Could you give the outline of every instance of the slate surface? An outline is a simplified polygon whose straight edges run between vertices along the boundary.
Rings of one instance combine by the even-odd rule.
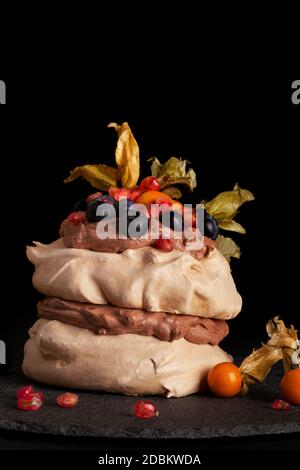
[[[29,382],[21,373],[16,373],[0,376],[0,430],[20,431],[33,433],[72,436],[128,438],[165,439],[185,438],[194,439],[249,436],[300,432],[300,407],[293,407],[291,411],[276,411],[271,408],[272,401],[278,397],[278,385],[282,372],[279,366],[271,374],[265,383],[254,387],[246,397],[238,397],[231,399],[221,399],[207,395],[195,395],[178,399],[170,399],[155,397],[148,397],[158,405],[160,416],[150,420],[140,420],[132,416],[132,407],[138,398],[109,394],[78,391],[80,402],[76,408],[68,410],[56,406],[55,397],[64,390],[36,384],[37,388],[45,393],[47,401],[38,412],[23,412],[16,409],[16,393],[19,387]]]

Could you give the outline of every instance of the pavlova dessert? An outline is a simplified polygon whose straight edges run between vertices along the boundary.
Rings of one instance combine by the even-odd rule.
[[[218,346],[229,331],[227,320],[233,319],[241,311],[242,301],[236,289],[230,270],[230,257],[239,257],[239,248],[232,239],[219,234],[220,230],[229,230],[244,233],[244,228],[233,219],[242,203],[255,199],[252,194],[236,185],[233,190],[222,193],[210,202],[202,201],[196,208],[179,201],[182,197],[180,186],[192,192],[196,186],[196,175],[192,169],[186,170],[187,161],[172,157],[163,165],[154,157],[151,166],[152,175],[145,178],[138,184],[140,173],[139,148],[127,123],[120,125],[111,123],[118,133],[116,152],[116,168],[100,164],[76,167],[65,181],[69,182],[79,177],[86,178],[97,191],[80,201],[60,226],[58,239],[49,245],[36,242],[27,249],[27,256],[34,266],[33,285],[44,297],[37,305],[38,320],[29,331],[30,337],[25,346],[23,369],[26,376],[49,385],[121,393],[132,395],[163,395],[167,397],[180,397],[202,391],[206,388],[207,373],[216,364],[230,361],[231,357]]]

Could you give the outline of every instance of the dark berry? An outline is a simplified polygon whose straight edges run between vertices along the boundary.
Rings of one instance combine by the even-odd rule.
[[[214,217],[210,216],[207,214],[205,214],[204,219],[204,235],[212,239],[212,240],[216,240],[218,236],[219,232],[219,228],[217,223]]]
[[[169,228],[174,231],[182,231],[183,229],[183,219],[182,214],[177,211],[171,211],[170,214],[170,224]],[[168,216],[166,215],[163,216],[160,212],[159,219],[162,224],[164,221],[165,218],[166,220],[166,225],[168,225]]]
[[[105,204],[109,204],[113,205],[117,210],[117,204],[113,197],[112,197],[108,195],[103,195],[99,197],[98,197],[88,204],[87,210],[86,213],[86,218],[89,223],[92,223],[97,222],[103,219],[107,215],[96,215],[97,209],[99,205]]]
[[[112,196],[108,195],[104,195],[100,198],[99,199],[101,203],[109,204],[113,204],[114,205],[116,201],[115,200]]]
[[[87,208],[87,203],[85,199],[80,199],[74,204],[73,209],[74,212],[80,211],[84,211],[85,212]]]

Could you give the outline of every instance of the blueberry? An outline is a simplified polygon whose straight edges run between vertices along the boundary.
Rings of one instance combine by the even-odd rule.
[[[128,210],[134,203],[135,205],[135,201],[134,201],[127,199],[127,204]]]
[[[86,218],[89,223],[92,223],[97,222],[101,220],[107,216],[108,215],[96,215],[97,209],[99,205],[106,204],[111,204],[110,199],[109,201],[110,196],[106,197],[108,198],[98,198],[90,203],[88,206],[86,213]]]
[[[74,204],[73,209],[74,212],[81,211],[86,211],[87,207],[87,204],[85,199],[80,199]]]
[[[140,237],[146,234],[148,230],[148,219],[147,217],[143,217],[141,221],[136,225],[136,223],[134,226],[135,230],[137,233],[137,237]],[[133,220],[137,218],[136,216],[134,217],[130,217],[129,215],[128,220],[128,227]]]
[[[170,214],[170,229],[174,231],[182,231],[183,229],[183,220],[182,214],[177,211],[171,211]],[[160,222],[163,223],[163,220],[162,213],[160,213],[159,218]],[[166,220],[168,220],[168,218],[166,215]]]
[[[217,223],[214,217],[210,216],[206,212],[204,219],[204,235],[212,239],[212,240],[216,240],[218,236],[219,232],[219,228]]]
[[[112,196],[108,195],[104,195],[97,199],[98,201],[99,199],[100,203],[112,204],[115,205],[116,201]]]

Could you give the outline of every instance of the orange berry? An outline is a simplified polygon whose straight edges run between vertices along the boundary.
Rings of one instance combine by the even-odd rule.
[[[280,385],[280,391],[285,400],[294,405],[300,406],[300,369],[294,369],[286,373],[281,380]]]
[[[211,391],[216,395],[222,397],[232,397],[236,395],[240,392],[242,384],[242,379],[241,374],[239,368],[235,365],[229,362],[225,362],[216,365],[209,371],[207,379],[208,385]]]
[[[159,191],[146,191],[137,198],[136,202],[140,204],[143,204],[147,206],[157,203],[159,204],[166,203],[173,203],[173,201],[171,197],[164,193]]]
[[[171,208],[173,211],[177,211],[182,212],[183,210],[183,204],[180,202],[176,200],[173,200],[173,204],[172,204]]]

